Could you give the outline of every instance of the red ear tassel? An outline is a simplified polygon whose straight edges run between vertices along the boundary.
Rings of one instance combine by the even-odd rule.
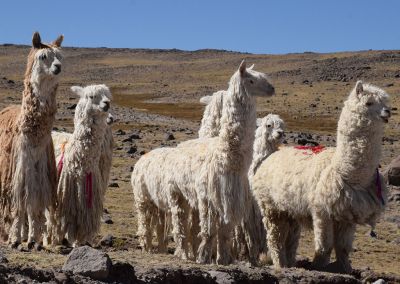
[[[58,175],[58,179],[60,177],[63,167],[64,162],[63,164],[63,162],[65,149],[65,144],[67,143],[63,143],[62,145],[61,143],[61,157],[57,166],[58,172],[57,171]]]

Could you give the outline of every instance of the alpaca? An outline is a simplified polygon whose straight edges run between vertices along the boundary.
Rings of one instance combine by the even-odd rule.
[[[75,86],[70,89],[81,97],[76,108],[74,120],[74,131],[65,148],[63,156],[58,165],[59,179],[57,192],[58,198],[58,203],[55,216],[57,221],[55,232],[55,242],[59,243],[66,235],[69,242],[75,246],[83,244],[87,242],[91,243],[100,226],[100,221],[103,211],[103,207],[104,191],[103,187],[104,181],[104,174],[99,167],[100,155],[106,130],[106,120],[110,104],[111,93],[106,85],[91,85],[84,88]]]
[[[262,217],[257,202],[253,196],[251,196],[252,202],[249,212],[248,221],[243,220],[241,226],[236,226],[235,231],[234,245],[233,249],[237,255],[240,253],[251,261],[255,261],[258,257],[259,253],[265,249],[265,229],[262,221]],[[248,173],[250,181],[252,177],[258,169],[259,165],[273,153],[278,150],[279,146],[282,142],[284,131],[284,122],[279,115],[273,114],[268,114],[266,117],[257,119],[257,126],[253,148],[253,159]],[[256,235],[257,239],[252,239],[251,231],[260,233]]]
[[[203,116],[198,134],[200,138],[203,137],[214,137],[218,136],[220,128],[220,122],[222,115],[223,101],[224,95],[225,97],[228,91],[223,90],[219,90],[221,91],[216,92],[211,96],[205,96],[200,99],[200,102],[207,105],[204,111]]]
[[[151,151],[142,157],[136,164],[132,174],[132,184],[138,216],[138,234],[142,245],[145,250],[151,250],[151,220],[152,212],[159,210],[165,212],[170,209],[172,218],[173,234],[177,246],[175,254],[183,259],[187,258],[187,245],[188,241],[184,233],[188,231],[188,222],[185,216],[190,208],[199,211],[199,218],[201,242],[197,252],[197,262],[202,263],[210,262],[212,255],[212,245],[214,237],[218,237],[217,257],[216,262],[220,264],[226,264],[232,261],[230,257],[229,235],[232,231],[233,226],[237,224],[246,212],[246,203],[249,188],[247,175],[251,160],[254,132],[256,125],[255,96],[269,96],[274,94],[274,89],[268,80],[265,74],[246,68],[244,60],[238,70],[231,78],[223,109],[219,136],[211,138],[201,138],[184,142],[175,148],[162,148]]]
[[[44,233],[43,242],[47,239],[44,213],[45,209],[53,210],[56,199],[56,168],[51,137],[51,132],[57,108],[56,99],[56,94],[62,59],[60,48],[64,36],[60,36],[50,44],[42,44],[39,32],[34,32],[32,42],[32,48],[29,54],[24,83],[24,88],[21,106],[10,106],[0,111],[0,144],[3,148],[0,152],[0,210],[1,214],[0,225],[0,234],[3,239],[8,241],[12,247],[17,247],[21,240],[21,227],[27,215],[29,225],[28,240],[28,247],[32,248],[35,243],[39,243],[41,237]]]
[[[315,243],[314,268],[324,268],[329,263],[332,247],[336,253],[337,265],[346,272],[351,272],[351,265],[349,260],[356,224],[367,224],[374,226],[377,219],[384,208],[386,197],[386,188],[377,169],[381,155],[381,142],[383,135],[383,125],[388,122],[391,113],[387,106],[388,96],[383,90],[375,86],[358,81],[345,103],[338,124],[336,148],[329,148],[317,154],[310,153],[287,147],[275,152],[261,164],[251,181],[253,191],[261,209],[265,226],[267,230],[267,242],[275,267],[292,266],[295,262],[296,251],[299,239],[301,225],[313,225]]]
[[[221,122],[223,103],[224,96],[226,96],[227,92],[226,90],[221,90],[214,93],[210,96],[204,96],[200,99],[200,103],[204,104],[206,105],[198,134],[200,138],[203,137],[215,137],[219,135],[220,128],[221,126]],[[251,70],[254,68],[254,63],[251,67],[246,69]]]

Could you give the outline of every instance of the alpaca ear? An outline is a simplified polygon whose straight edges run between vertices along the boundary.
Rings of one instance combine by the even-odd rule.
[[[259,127],[262,123],[262,118],[257,118],[256,122],[256,126]]]
[[[64,37],[65,36],[62,35],[58,36],[58,38],[52,42],[52,44],[58,47],[60,47],[63,41]]]
[[[79,86],[72,86],[71,89],[71,91],[81,97],[83,96],[84,92],[83,93],[83,88]]]
[[[240,65],[239,67],[239,71],[241,75],[245,74],[246,70],[246,64],[245,60],[243,60]]]
[[[212,96],[204,96],[200,98],[200,103],[204,105],[208,105],[210,102],[212,98]]]
[[[363,91],[363,83],[360,79],[359,81],[357,81],[355,89],[356,89],[356,94],[358,95],[362,93]]]
[[[41,38],[39,32],[35,32],[33,35],[32,40],[32,45],[33,47],[38,49],[41,48],[42,44],[41,43]]]
[[[256,65],[254,64],[253,64],[247,69],[252,70],[253,70],[254,66]]]

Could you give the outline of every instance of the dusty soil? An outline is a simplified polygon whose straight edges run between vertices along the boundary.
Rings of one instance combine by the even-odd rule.
[[[227,269],[235,271],[246,271],[245,265],[239,264],[226,267],[201,266],[189,261],[184,262],[173,257],[173,242],[168,255],[140,253],[136,236],[136,221],[133,209],[133,199],[129,182],[131,170],[140,156],[154,148],[173,145],[196,137],[203,109],[198,102],[200,97],[221,89],[226,89],[228,80],[243,58],[250,64],[255,63],[255,69],[269,73],[277,91],[277,96],[258,100],[258,115],[262,116],[270,112],[278,113],[286,120],[288,131],[284,140],[290,145],[298,143],[299,137],[316,141],[326,146],[335,145],[336,124],[344,100],[358,78],[383,87],[392,95],[393,116],[386,128],[383,148],[382,167],[388,164],[392,158],[400,153],[399,130],[400,119],[397,110],[400,106],[400,51],[373,51],[326,54],[307,53],[280,55],[257,55],[211,50],[188,52],[176,50],[157,50],[64,48],[65,59],[58,96],[59,108],[55,128],[73,131],[73,105],[78,101],[69,90],[70,85],[83,85],[97,83],[105,83],[111,87],[114,98],[112,111],[117,120],[114,126],[115,147],[110,186],[106,196],[105,207],[112,220],[111,224],[103,224],[98,240],[104,235],[111,234],[115,237],[113,247],[103,247],[115,262],[129,263],[139,270],[170,268],[172,274],[188,270],[193,271]],[[371,238],[367,227],[359,227],[354,244],[355,250],[351,258],[354,267],[366,273],[368,268],[379,274],[385,273],[400,276],[400,202],[392,201],[376,229],[377,237]],[[28,46],[0,46],[0,108],[20,102]],[[54,252],[23,252],[11,250],[2,244],[1,249],[10,262],[4,266],[18,271],[27,265],[39,269],[60,269],[67,256]],[[313,253],[312,233],[304,230],[298,254],[300,258],[311,258]],[[166,140],[167,134],[173,134],[175,140]],[[304,270],[299,269],[296,273],[308,275]],[[393,188],[392,196],[398,192]],[[272,270],[268,268],[254,268]]]

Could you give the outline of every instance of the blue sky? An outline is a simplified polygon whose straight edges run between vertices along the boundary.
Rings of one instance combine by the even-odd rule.
[[[322,0],[279,0],[275,1],[261,0],[157,0],[67,0],[63,1],[51,0],[9,0],[1,2],[0,19],[0,43],[10,43],[29,44],[33,31],[38,30],[44,40],[54,39],[60,33],[65,35],[64,45],[69,46],[91,47],[174,48],[189,50],[208,48],[224,49],[255,53],[268,53],[277,54],[308,51],[323,52],[346,51],[374,49],[400,49],[400,0],[338,0],[334,1]]]

